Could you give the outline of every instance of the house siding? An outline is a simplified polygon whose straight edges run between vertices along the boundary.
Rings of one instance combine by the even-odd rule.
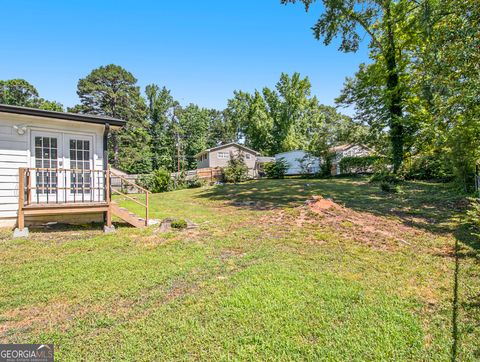
[[[276,162],[283,158],[287,162],[289,166],[286,172],[287,175],[297,175],[302,173],[302,170],[300,162],[298,160],[308,155],[308,153],[302,150],[296,150],[294,151],[286,152],[275,155]],[[314,173],[319,171],[320,163],[318,158],[311,156],[312,162],[311,168],[311,172]]]
[[[241,151],[244,155],[249,154],[251,159],[245,159],[245,163],[249,169],[250,176],[254,176],[257,156],[256,154],[245,149],[234,145],[230,145],[225,147],[220,148],[207,152],[207,159],[202,161],[197,161],[197,169],[206,168],[215,168],[217,167],[224,168],[228,166],[228,162],[232,154],[236,155]],[[218,152],[224,153],[228,153],[229,157],[228,159],[218,157]]]
[[[30,142],[32,131],[42,131],[60,133],[63,135],[68,134],[78,134],[91,136],[93,140],[92,155],[94,169],[99,170],[103,169],[103,138],[104,126],[97,124],[90,124],[82,122],[77,122],[14,114],[0,112],[0,226],[12,226],[15,224],[18,210],[18,169],[22,167],[35,167],[31,159]],[[27,127],[24,135],[19,135],[14,128],[15,125]]]

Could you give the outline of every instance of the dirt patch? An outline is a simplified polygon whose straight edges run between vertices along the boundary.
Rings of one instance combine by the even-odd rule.
[[[313,230],[312,234],[306,237],[307,242],[317,243],[318,239],[315,233],[319,226],[336,233],[344,238],[368,245],[377,249],[397,249],[402,247],[425,248],[427,252],[444,256],[453,255],[452,246],[440,243],[436,246],[422,244],[418,242],[424,235],[433,241],[439,235],[433,235],[428,231],[416,228],[398,219],[379,216],[366,212],[361,212],[345,207],[331,199],[327,199],[320,196],[314,196],[303,205],[293,209],[280,210],[262,217],[261,221],[269,230],[274,225],[283,225],[289,233],[292,226]],[[322,239],[322,243],[329,241]]]
[[[245,253],[244,253],[243,249],[239,248],[227,248],[223,249],[220,255],[220,259],[223,260],[225,260],[234,257],[243,257]]]
[[[311,200],[307,200],[305,204],[308,205],[311,210],[315,212],[320,213],[324,212],[326,210],[333,209],[338,210],[343,208],[341,206],[330,199],[326,199],[320,196],[314,196]]]

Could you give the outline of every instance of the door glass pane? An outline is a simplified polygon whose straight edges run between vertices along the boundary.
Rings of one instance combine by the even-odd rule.
[[[58,168],[58,160],[57,139],[54,137],[49,137],[37,136],[35,139],[35,167],[43,169],[36,172],[36,183],[37,193],[42,194],[55,194],[57,186],[57,174],[55,170],[44,170],[47,168]]]
[[[90,170],[90,141],[86,140],[70,140],[70,161],[71,169],[76,170],[71,172],[70,182],[71,192],[73,194],[85,194],[90,193],[91,181],[91,176],[90,172],[82,170]]]

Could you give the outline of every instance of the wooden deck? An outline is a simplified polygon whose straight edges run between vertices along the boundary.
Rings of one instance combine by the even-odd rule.
[[[122,177],[114,174],[109,170],[44,169],[38,168],[19,168],[19,190],[18,229],[22,230],[25,226],[25,216],[38,215],[52,215],[75,214],[105,213],[106,227],[112,227],[112,214],[117,216],[135,227],[141,227],[148,226],[149,198],[149,191]],[[112,201],[111,196],[112,191],[136,203],[145,208],[145,216],[142,218],[120,207]],[[125,183],[137,188],[141,194],[145,193],[145,202],[139,201],[135,197],[124,194],[117,190],[112,190],[110,181],[112,175],[121,179]],[[82,175],[77,181],[72,182],[73,186],[67,186],[68,180],[74,180],[76,175]],[[45,181],[46,175],[46,185],[38,182],[38,179]],[[58,180],[63,180],[65,184],[59,186]],[[89,197],[85,197],[85,190],[89,191]],[[81,195],[75,198],[77,194]]]
[[[102,212],[107,212],[110,205],[106,202],[100,202],[90,203],[84,202],[86,203],[47,203],[33,204],[27,205],[23,207],[23,211],[24,215],[42,215],[65,214],[85,213]]]

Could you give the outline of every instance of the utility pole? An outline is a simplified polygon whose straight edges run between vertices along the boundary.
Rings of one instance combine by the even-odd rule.
[[[180,173],[180,139],[178,131],[176,133],[176,139],[177,157],[177,172]]]

